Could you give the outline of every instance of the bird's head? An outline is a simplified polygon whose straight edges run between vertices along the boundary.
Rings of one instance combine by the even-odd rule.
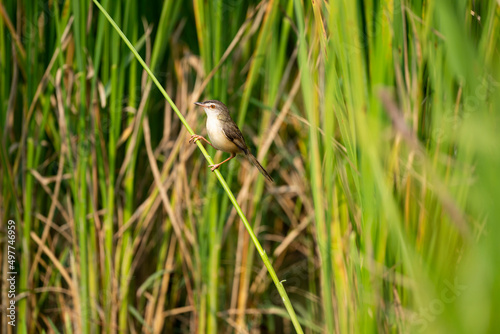
[[[193,104],[203,107],[207,115],[207,116],[212,115],[216,115],[222,113],[229,113],[228,109],[222,102],[215,100],[206,100],[208,101],[200,102],[196,102]]]

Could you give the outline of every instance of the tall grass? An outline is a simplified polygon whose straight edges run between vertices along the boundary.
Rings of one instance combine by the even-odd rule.
[[[500,102],[500,4],[495,0],[351,1],[310,2],[297,0],[241,1],[153,1],[147,3],[103,0],[102,5],[133,44],[190,127],[203,136],[206,116],[192,102],[214,98],[226,102],[253,152],[277,181],[270,185],[242,158],[223,165],[217,177],[208,170],[206,160],[196,147],[188,144],[189,135],[170,103],[156,89],[139,63],[94,4],[83,1],[32,2],[3,1],[0,5],[0,131],[1,185],[0,227],[2,288],[7,280],[6,221],[16,220],[18,333],[53,332],[107,332],[292,333],[295,327],[239,216],[216,178],[222,175],[276,271],[305,333],[383,332],[490,333],[500,326],[494,314],[500,307],[499,228],[500,150],[499,118]],[[219,162],[225,156],[207,147],[208,156]],[[2,315],[0,332],[13,332]],[[2,289],[2,306],[10,301]]]

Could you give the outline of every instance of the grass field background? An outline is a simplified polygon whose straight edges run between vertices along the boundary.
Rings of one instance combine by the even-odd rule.
[[[195,133],[205,135],[206,114],[192,103],[210,99],[223,101],[242,130],[249,147],[276,182],[270,184],[242,156],[219,168],[275,268],[305,333],[495,333],[500,327],[500,100],[500,2],[496,0],[353,0],[319,1],[281,0],[105,1],[100,2],[141,55]],[[189,133],[115,30],[92,1],[6,1],[0,1],[0,237],[2,333],[291,333],[295,330],[281,298],[234,207],[197,147],[188,143]],[[17,325],[11,328],[7,322],[8,220],[16,221]],[[217,163],[228,157],[208,147],[207,151]]]

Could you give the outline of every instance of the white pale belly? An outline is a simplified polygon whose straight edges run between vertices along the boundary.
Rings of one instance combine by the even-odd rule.
[[[208,117],[206,125],[207,127],[207,132],[211,142],[214,147],[219,150],[229,153],[239,153],[240,149],[231,141],[225,136],[222,130],[221,126],[221,122],[215,117]]]

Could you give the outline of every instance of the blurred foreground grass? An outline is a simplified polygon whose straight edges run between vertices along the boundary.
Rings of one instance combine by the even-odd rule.
[[[220,168],[271,259],[306,333],[408,332],[417,333],[494,333],[500,326],[495,316],[500,308],[500,177],[500,4],[496,0],[364,1],[303,2],[299,0],[239,1],[151,1],[146,3],[106,0],[101,2],[134,44],[195,131],[204,135],[205,116],[192,102],[211,98],[226,102],[252,150],[277,182],[269,184],[242,158]],[[4,1],[0,3],[0,123],[1,152],[0,231],[2,271],[2,313],[7,308],[7,220],[17,221],[18,332],[111,332],[286,333],[294,331],[281,300],[237,215],[196,147],[189,145],[187,132],[109,24],[90,1]],[[12,330],[2,315],[0,332]],[[209,150],[218,162],[223,156]]]

